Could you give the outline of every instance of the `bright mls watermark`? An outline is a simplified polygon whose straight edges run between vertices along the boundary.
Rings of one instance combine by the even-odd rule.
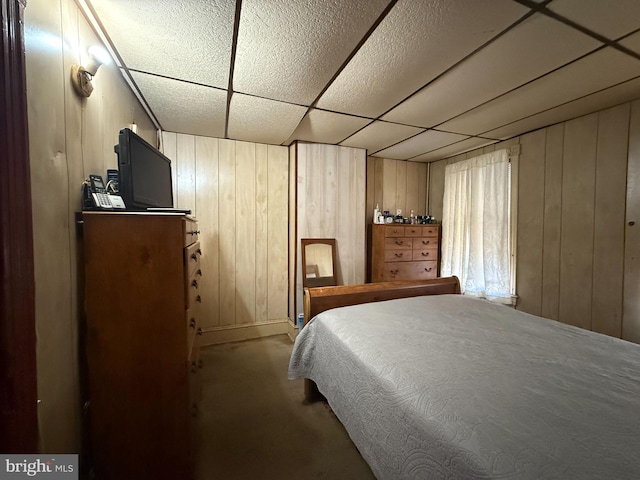
[[[11,479],[33,479],[44,478],[52,480],[78,480],[78,455],[74,454],[56,455],[6,455],[0,454],[0,480]]]

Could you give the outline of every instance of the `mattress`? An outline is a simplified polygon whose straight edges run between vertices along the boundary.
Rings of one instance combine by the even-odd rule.
[[[640,346],[476,299],[459,295],[437,295],[366,304],[325,311],[311,320],[296,339],[289,367],[289,378],[312,378],[378,479],[640,479]]]

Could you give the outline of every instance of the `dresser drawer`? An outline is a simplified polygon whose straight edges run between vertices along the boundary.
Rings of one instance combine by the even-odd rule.
[[[198,229],[198,224],[196,221],[185,218],[184,221],[185,222],[184,227],[185,236],[184,237],[184,245],[185,247],[193,243],[198,241],[199,230]]]
[[[423,236],[423,227],[422,227],[418,225],[413,225],[411,226],[406,226],[404,227],[405,231],[405,236],[412,237],[419,237]]]
[[[391,249],[391,250],[408,249],[412,249],[414,239],[410,238],[394,237],[385,238],[384,247],[385,251]]]
[[[384,229],[384,233],[385,237],[400,237],[405,236],[405,227],[401,226],[385,226]]]
[[[200,285],[200,281],[201,275],[196,271],[187,281],[185,286],[186,290],[186,297],[187,303],[185,307],[187,309],[195,308],[194,307],[201,302],[200,290],[199,289]]]
[[[187,358],[191,358],[193,347],[198,329],[200,328],[198,322],[197,306],[194,306],[186,311],[186,325],[187,347]]]
[[[384,253],[385,262],[412,261],[412,251],[409,249],[386,249]]]
[[[437,249],[439,242],[437,237],[422,237],[424,238],[414,239],[413,244],[413,248],[416,249],[432,248]]]
[[[430,248],[414,248],[412,252],[412,260],[416,261],[431,260],[437,261],[438,254],[437,245]]]
[[[439,235],[439,226],[433,225],[429,226],[423,226],[422,229],[422,236],[425,237],[433,237],[437,238]]]
[[[184,251],[185,270],[188,278],[192,277],[194,273],[200,268],[200,261],[202,254],[199,242],[196,242],[191,245],[187,246]]]
[[[410,262],[393,262],[385,263],[382,269],[380,281],[409,280],[417,280],[428,279],[437,277],[437,261],[414,261]]]

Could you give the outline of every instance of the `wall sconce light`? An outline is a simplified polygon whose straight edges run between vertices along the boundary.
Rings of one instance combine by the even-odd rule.
[[[93,77],[96,73],[98,69],[103,63],[107,63],[110,59],[108,54],[101,46],[91,46],[88,51],[90,60],[86,67],[79,65],[72,65],[71,70],[71,81],[77,93],[83,97],[89,97],[93,91],[93,87],[91,83]]]

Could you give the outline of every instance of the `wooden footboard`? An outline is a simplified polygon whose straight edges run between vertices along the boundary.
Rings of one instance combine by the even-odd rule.
[[[460,294],[460,286],[457,276],[418,281],[384,282],[347,286],[304,288],[304,324],[323,311],[339,307],[403,298],[429,295],[450,294]],[[313,381],[305,378],[305,400],[311,401],[317,400],[321,395]]]

